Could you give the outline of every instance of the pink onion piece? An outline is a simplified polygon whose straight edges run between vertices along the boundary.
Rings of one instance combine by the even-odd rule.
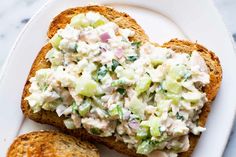
[[[135,129],[135,130],[139,128],[139,123],[137,121],[133,120],[131,121],[127,124],[131,127],[129,128]]]
[[[104,32],[106,33],[103,33],[99,36],[102,42],[107,42],[109,38],[110,39],[111,38],[108,32]]]
[[[115,55],[118,59],[122,58],[124,53],[123,54],[123,49],[122,48],[118,48],[115,53]]]

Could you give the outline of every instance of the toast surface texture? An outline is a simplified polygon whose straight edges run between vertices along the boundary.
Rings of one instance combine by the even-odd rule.
[[[65,128],[63,121],[66,117],[58,117],[56,113],[44,110],[34,114],[25,98],[30,95],[29,91],[30,83],[29,79],[34,76],[36,71],[43,68],[47,68],[51,65],[45,60],[46,53],[52,48],[51,44],[46,44],[40,51],[33,64],[31,69],[23,91],[21,107],[23,112],[25,116],[35,121],[40,123],[49,124],[55,126],[59,128],[63,131],[81,139],[102,143],[108,147],[114,149],[119,152],[131,156],[144,156],[136,154],[134,149],[128,149],[126,145],[122,142],[115,140],[115,137],[109,137],[103,138],[89,134],[85,129],[81,129],[69,130]],[[222,72],[219,60],[215,54],[198,44],[187,41],[183,41],[174,39],[161,46],[163,47],[170,48],[177,52],[181,52],[190,53],[195,50],[199,51],[201,55],[205,60],[209,69],[210,73],[210,84],[203,89],[207,96],[209,102],[205,105],[200,116],[199,125],[204,126],[206,122],[207,116],[210,111],[211,102],[215,97],[220,86],[221,81],[222,77]],[[129,28],[135,31],[135,36],[130,40],[146,42],[148,38],[142,29],[131,17],[126,14],[115,11],[113,9],[102,6],[91,6],[83,8],[75,8],[67,10],[55,17],[50,26],[48,33],[48,37],[51,38],[56,32],[60,28],[64,28],[67,23],[69,23],[69,19],[75,14],[77,14],[81,12],[85,12],[90,10],[99,12],[100,13],[110,20],[115,22],[121,27],[125,28]],[[195,147],[200,136],[196,136],[190,135],[190,147],[189,151],[179,154],[179,156],[184,157],[192,156],[191,155]]]
[[[97,149],[93,145],[86,142],[80,140],[74,137],[67,135],[54,131],[36,131],[38,132],[33,132],[19,136],[15,140],[10,147],[8,152],[7,157],[20,157],[24,156],[31,157],[75,157],[73,156],[80,157],[99,157],[99,154]]]

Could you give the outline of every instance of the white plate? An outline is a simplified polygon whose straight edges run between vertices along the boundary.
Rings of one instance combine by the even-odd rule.
[[[220,157],[224,150],[232,125],[236,108],[235,104],[236,102],[235,92],[236,86],[235,82],[236,78],[236,74],[233,69],[236,67],[236,59],[232,42],[224,25],[211,0],[184,0],[180,1],[164,0],[128,0],[124,1],[108,0],[100,0],[99,4],[108,4],[133,16],[144,29],[153,41],[161,43],[175,37],[189,39],[193,41],[197,41],[215,52],[220,58],[223,69],[223,80],[221,88],[216,99],[213,104],[212,111],[209,116],[207,124],[207,130],[201,137],[193,156],[198,157],[202,156],[204,151],[204,156],[210,157]],[[86,1],[70,0],[52,0],[45,4],[41,9],[30,21],[20,35],[15,44],[4,66],[0,81],[0,100],[1,104],[0,124],[1,128],[0,139],[0,156],[5,156],[6,150],[16,135],[27,132],[31,130],[38,130],[48,128],[48,126],[37,124],[29,120],[24,121],[20,108],[20,103],[22,91],[25,81],[33,61],[41,47],[46,43],[46,34],[48,26],[52,18],[60,12],[67,8],[86,4]],[[114,151],[109,150],[103,146],[99,146],[103,156],[119,156],[118,153],[114,154]]]

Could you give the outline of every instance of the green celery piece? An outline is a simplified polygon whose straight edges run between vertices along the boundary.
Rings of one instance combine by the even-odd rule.
[[[88,27],[90,24],[88,20],[84,20],[86,19],[85,14],[81,14],[77,15],[73,17],[72,17],[70,25],[74,27],[76,29],[78,29],[82,27],[83,28]]]
[[[91,101],[87,100],[85,100],[79,107],[79,113],[82,117],[86,116],[89,112],[91,108]]]
[[[100,20],[98,20],[94,23],[90,25],[95,28],[96,28],[96,27],[104,25],[106,23],[104,21],[99,19]]]
[[[144,116],[144,112],[145,104],[135,96],[134,95],[131,99],[129,106],[130,111],[136,115],[140,116],[142,119]]]
[[[147,127],[140,127],[138,130],[136,135],[137,139],[142,140],[142,139],[146,139],[149,135],[149,128]]]
[[[75,129],[76,128],[72,119],[70,118],[68,119],[66,119],[63,121],[67,129]]]
[[[152,81],[151,82],[151,78],[146,74],[144,76],[140,78],[140,79],[137,83],[135,90],[137,91],[138,95],[144,92],[149,89],[150,86]]]
[[[59,49],[59,47],[60,43],[63,38],[57,34],[55,34],[49,41],[52,45],[54,48]]]
[[[161,133],[159,129],[159,124],[156,122],[158,122],[158,118],[156,117],[151,117],[150,119],[146,121],[142,121],[140,125],[144,127],[148,127],[150,128],[150,132],[151,136],[157,137],[161,136]]]
[[[76,86],[76,90],[78,94],[89,97],[91,97],[98,94],[98,83],[91,79],[92,78],[81,76],[78,80],[78,82]]]
[[[162,84],[163,89],[167,90],[167,91],[175,94],[179,94],[182,90],[182,87],[180,83],[175,80],[171,79],[172,78],[167,78]]]
[[[121,120],[123,117],[123,112],[121,106],[116,104],[116,106],[108,111],[108,112],[111,117],[115,117],[118,116]]]
[[[93,104],[97,107],[103,109],[105,109],[104,105],[103,107],[103,102],[98,98],[94,96],[92,98],[94,103]]]
[[[144,141],[139,145],[138,146],[137,151],[135,151],[139,154],[142,154],[147,155],[153,151],[154,150],[154,146],[153,145],[150,141],[146,140]]]

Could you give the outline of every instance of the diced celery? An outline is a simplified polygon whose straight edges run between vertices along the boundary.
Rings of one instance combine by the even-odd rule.
[[[125,78],[129,80],[133,80],[134,78],[135,73],[134,70],[128,68],[124,68],[120,66],[116,68],[115,73],[116,73],[118,78],[123,79],[121,78]]]
[[[141,117],[142,119],[144,116],[144,112],[145,104],[135,96],[134,95],[131,99],[129,106],[130,111],[135,114]]]
[[[182,94],[183,98],[187,101],[192,102],[198,102],[201,98],[201,93],[197,92],[190,92]]]
[[[183,148],[182,149],[183,144],[180,142],[176,140],[177,141],[172,142],[171,149],[175,151],[176,152],[180,152]]]
[[[156,122],[155,124],[154,122],[150,128],[150,132],[152,136],[157,137],[161,136],[161,133],[159,129],[159,124]]]
[[[137,139],[141,139],[139,140],[146,139],[149,135],[149,128],[147,127],[140,127],[138,130],[136,135]]]
[[[111,84],[112,87],[123,86],[121,85],[125,85],[128,83],[123,79],[117,79],[119,80],[114,80]]]
[[[90,25],[95,28],[99,26],[104,25],[106,23],[104,21],[99,19],[100,20],[98,20],[94,23]]]
[[[79,79],[78,77],[78,82],[76,86],[76,90],[78,94],[80,94],[84,96],[91,97],[98,94],[98,83],[93,80],[90,78],[82,75]]]
[[[112,117],[119,117],[121,120],[123,117],[123,113],[122,109],[120,105],[115,104],[113,108],[112,106],[112,108],[108,110],[109,115]]]
[[[103,104],[101,100],[94,96],[92,96],[93,101],[95,106],[97,106],[99,108],[104,109],[104,108]]]
[[[47,102],[43,104],[42,108],[45,110],[54,111],[58,105],[58,103],[54,102]]]
[[[80,105],[79,108],[79,113],[82,117],[86,116],[89,112],[91,108],[91,102],[88,98],[88,100],[86,100],[83,102],[84,103]]]
[[[154,67],[155,66],[162,64],[164,61],[164,59],[160,58],[151,58],[151,63]]]
[[[32,107],[31,107],[33,111],[33,113],[36,113],[40,111],[41,109],[41,105],[38,103],[36,104]]]
[[[79,29],[80,27],[84,28],[89,26],[90,24],[88,20],[86,18],[85,14],[81,14],[74,16],[71,20],[71,21],[70,25],[74,27],[75,29]]]
[[[181,96],[176,94],[170,93],[166,93],[166,97],[169,99],[171,99],[173,104],[178,105],[179,101],[180,103],[181,97]]]
[[[139,154],[142,154],[147,155],[153,151],[154,150],[154,146],[153,145],[150,141],[146,140],[144,141],[139,145],[138,146],[137,151],[135,151]]]
[[[177,94],[181,92],[182,91],[182,87],[180,83],[177,82],[177,81],[170,78],[167,78],[162,84],[163,89],[167,90],[169,92]]]
[[[70,118],[68,119],[67,119],[63,121],[67,129],[75,129],[76,128],[72,119]]]
[[[171,67],[168,74],[173,80],[178,80],[183,77],[186,70],[184,65],[176,65],[172,67]]]
[[[62,39],[62,37],[57,34],[56,34],[50,39],[49,43],[50,42],[54,48],[59,49],[59,46]]]
[[[135,90],[137,91],[138,95],[144,92],[149,89],[150,86],[152,81],[151,82],[151,77],[150,79],[149,75],[145,74],[144,76],[140,78],[140,79],[137,83]]]
[[[159,137],[161,134],[159,129],[158,118],[156,117],[151,117],[150,119],[146,121],[142,121],[140,125],[145,127],[149,127],[150,128],[150,132],[152,136],[157,137]]]

